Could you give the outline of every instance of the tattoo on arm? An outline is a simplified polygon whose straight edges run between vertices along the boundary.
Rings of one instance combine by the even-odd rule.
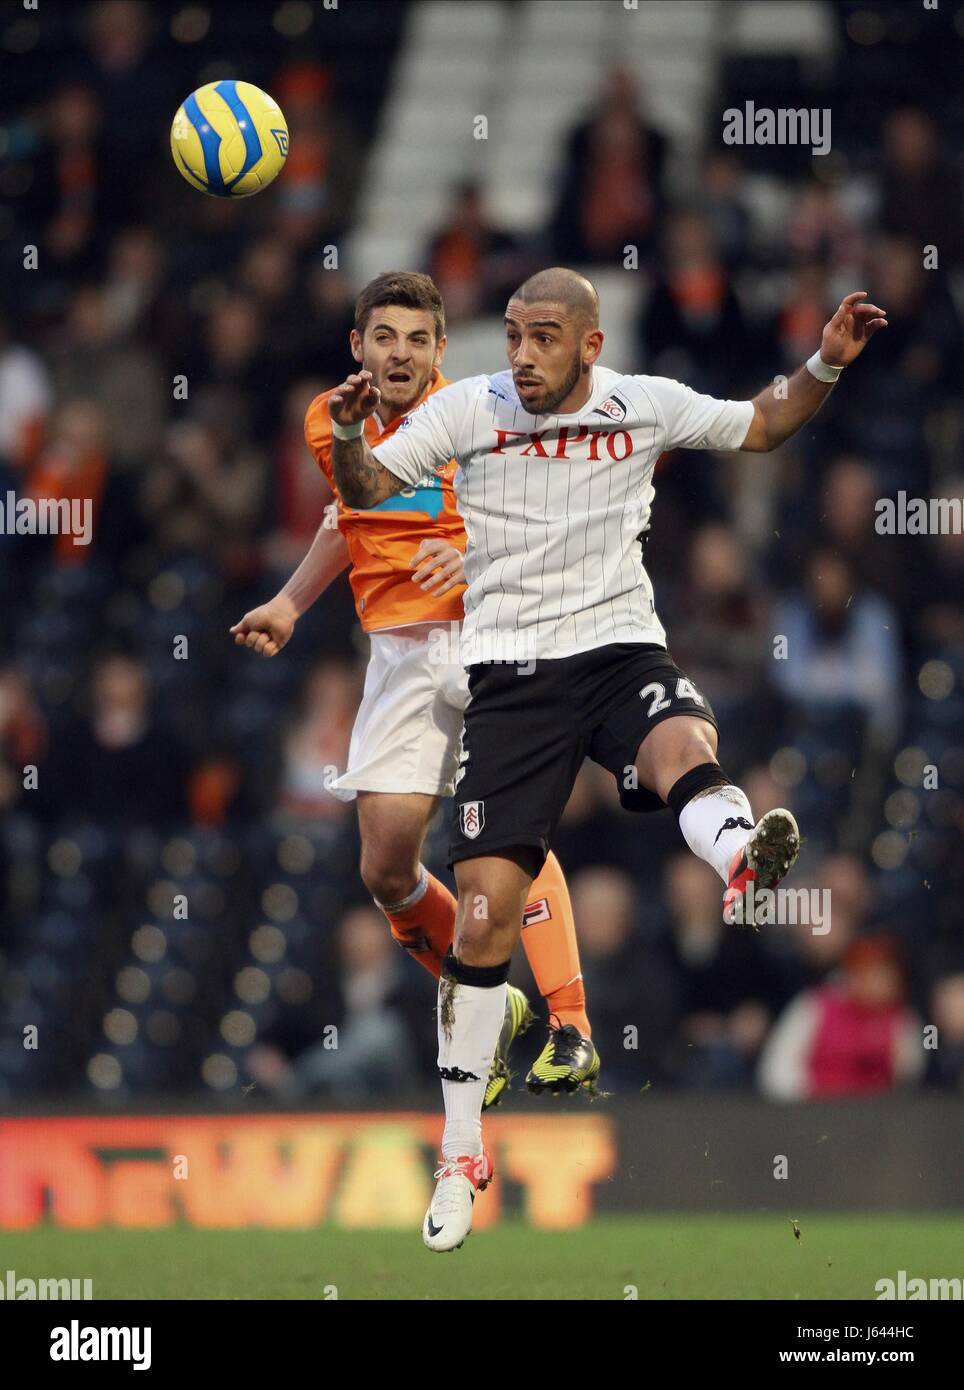
[[[365,439],[361,437],[351,440],[333,439],[332,466],[339,492],[344,502],[354,508],[370,507],[403,489],[407,484],[377,461]]]

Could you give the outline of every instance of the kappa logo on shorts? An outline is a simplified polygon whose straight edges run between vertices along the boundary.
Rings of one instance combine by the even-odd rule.
[[[466,838],[473,839],[478,836],[485,824],[484,809],[484,800],[460,803],[459,814],[459,822],[461,831]]]
[[[522,925],[523,929],[533,924],[552,919],[547,898],[543,897],[526,905],[523,914]]]

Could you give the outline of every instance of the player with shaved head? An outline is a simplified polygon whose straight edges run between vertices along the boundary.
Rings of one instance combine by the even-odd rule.
[[[813,417],[837,379],[887,319],[861,290],[847,295],[823,330],[821,346],[777,392],[769,387],[748,401],[716,400],[666,378],[621,373],[598,364],[603,342],[595,290],[581,274],[554,267],[529,278],[510,299],[505,318],[509,370],[464,380],[427,398],[390,440],[372,450],[363,438],[364,423],[380,396],[367,372],[353,375],[329,397],[334,428],[333,467],[342,495],[355,507],[394,494],[454,457],[455,493],[467,534],[462,652],[470,687],[450,858],[459,889],[457,929],[439,985],[439,1063],[446,1113],[438,1185],[423,1226],[423,1240],[434,1251],[456,1248],[470,1229],[474,1192],[491,1175],[479,1119],[486,1077],[502,1022],[508,970],[529,885],[544,861],[581,764],[587,756],[613,773],[624,807],[642,812],[672,807],[688,846],[718,872],[724,884],[723,917],[753,926],[750,886],[773,888],[794,865],[800,836],[791,812],[774,809],[755,824],[748,799],[718,765],[716,721],[706,697],[671,660],[642,558],[654,494],[652,472],[661,453],[678,448],[769,452]]]

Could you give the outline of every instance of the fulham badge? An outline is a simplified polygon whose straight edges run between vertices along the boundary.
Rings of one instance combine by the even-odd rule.
[[[462,834],[467,838],[474,839],[478,836],[484,825],[484,800],[461,803],[459,809],[459,823]]]

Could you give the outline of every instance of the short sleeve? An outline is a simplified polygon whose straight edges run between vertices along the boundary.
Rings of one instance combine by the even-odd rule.
[[[410,486],[415,486],[428,473],[446,464],[457,455],[459,433],[467,397],[465,388],[469,383],[459,382],[434,393],[404,419],[390,438],[378,444],[371,452],[378,462]]]
[[[694,449],[735,450],[741,447],[748,433],[754,414],[753,401],[721,400],[695,391],[681,383],[668,378],[651,377],[639,379],[656,403],[664,422],[666,433],[665,449],[684,448]]]

